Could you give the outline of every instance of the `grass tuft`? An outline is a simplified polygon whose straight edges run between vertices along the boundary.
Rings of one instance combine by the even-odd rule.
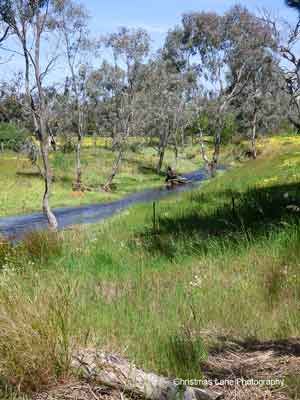
[[[22,242],[21,246],[27,255],[31,258],[41,263],[48,262],[51,257],[60,257],[63,252],[63,233],[49,230],[43,231],[34,231],[26,234]]]
[[[57,283],[55,287],[38,287],[37,283],[29,292],[19,283],[12,280],[2,281],[0,287],[0,374],[3,381],[25,392],[37,391],[69,373],[71,352],[73,343],[72,336],[71,320],[73,315],[72,308],[73,288],[67,283]]]
[[[191,379],[191,376],[196,376],[199,380],[201,377],[200,363],[207,359],[207,351],[202,339],[199,337],[195,337],[189,332],[182,330],[176,335],[170,336],[167,340],[166,346],[169,363],[173,368],[173,372],[176,377],[183,379]]]

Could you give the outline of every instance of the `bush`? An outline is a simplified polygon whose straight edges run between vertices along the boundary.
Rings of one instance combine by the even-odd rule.
[[[223,124],[223,128],[221,134],[222,143],[225,144],[230,143],[234,134],[236,130],[236,125],[235,118],[233,114],[227,114]]]
[[[14,124],[2,122],[0,124],[0,143],[2,143],[3,144],[5,149],[7,149],[15,151],[19,151],[25,142],[29,135],[28,132],[23,129],[21,129],[17,128]]]
[[[52,164],[53,168],[59,172],[63,171],[64,172],[68,171],[73,160],[72,159],[62,152],[55,152],[54,156],[53,154]]]
[[[212,109],[207,112],[202,113],[197,117],[193,123],[192,127],[190,128],[190,132],[194,134],[198,134],[200,130],[206,135],[213,136],[216,130],[220,129],[219,124],[215,122],[217,122],[215,114],[216,110]],[[234,114],[228,113],[224,117],[222,121],[221,138],[223,144],[229,144],[237,129],[236,119]]]
[[[188,160],[192,160],[196,158],[196,154],[192,152],[188,152],[187,154],[186,152],[186,159]]]
[[[74,138],[73,138],[69,136],[63,136],[61,139],[61,151],[66,154],[71,153],[74,151],[75,151],[75,147]]]
[[[129,148],[131,152],[136,153],[138,153],[141,149],[141,144],[138,142],[133,142],[129,144]]]

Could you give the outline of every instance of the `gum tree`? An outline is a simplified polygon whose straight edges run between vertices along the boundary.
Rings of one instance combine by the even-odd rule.
[[[257,67],[257,63],[252,60],[258,49],[266,49],[270,47],[272,40],[272,35],[268,26],[257,17],[241,6],[236,6],[224,15],[204,12],[185,14],[182,21],[181,38],[178,48],[174,50],[171,46],[169,51],[170,55],[175,54],[175,60],[179,58],[180,62],[185,59],[184,68],[192,63],[199,72],[199,79],[206,89],[206,96],[215,106],[214,148],[211,160],[207,163],[213,174],[219,162],[222,134],[226,114],[233,101],[241,95],[250,81],[251,75]],[[179,31],[177,29],[169,34],[178,37]]]
[[[44,191],[42,203],[42,207],[48,221],[50,227],[55,229],[57,226],[57,221],[55,216],[51,210],[49,201],[51,190],[51,186],[52,176],[49,159],[49,141],[50,135],[47,124],[47,104],[44,83],[45,78],[53,66],[57,58],[55,52],[50,56],[46,63],[42,62],[42,58],[41,54],[46,45],[45,40],[53,36],[55,24],[53,24],[56,12],[57,2],[48,0],[0,0],[0,13],[2,21],[9,28],[10,34],[16,38],[19,46],[19,50],[11,49],[15,52],[23,57],[24,63],[25,89],[26,101],[24,105],[31,115],[34,125],[35,135],[39,142],[42,159],[42,171],[44,182]]]
[[[298,132],[300,132],[300,59],[299,55],[300,33],[300,5],[298,0],[285,0],[285,4],[289,7],[299,11],[295,15],[295,19],[289,21],[276,19],[266,9],[264,12],[262,18],[263,21],[268,24],[278,42],[277,52],[281,58],[281,65],[282,77],[285,83],[285,89],[289,98],[287,115],[288,119]]]
[[[266,55],[259,59],[258,68],[254,70],[247,86],[241,96],[232,103],[236,111],[238,125],[241,132],[246,134],[250,141],[251,145],[251,156],[255,159],[257,156],[256,142],[257,134],[277,130],[285,119],[287,107],[286,108],[287,97],[283,88],[284,84],[282,77],[281,70],[277,60]]]
[[[100,67],[90,73],[88,77],[87,88],[87,93],[90,105],[95,111],[94,117],[95,121],[95,125],[99,128],[100,126],[112,137],[112,147],[114,148],[117,143],[118,139],[117,133],[119,129],[119,120],[118,115],[121,100],[125,85],[125,73],[123,69],[117,65],[114,65],[104,60]]]
[[[88,36],[88,13],[82,4],[76,3],[70,0],[64,0],[58,9],[57,27],[62,36],[63,50],[70,76],[69,83],[70,88],[69,93],[69,112],[72,116],[74,123],[77,138],[75,148],[76,157],[75,158],[75,181],[72,187],[76,190],[82,190],[81,148],[84,136],[84,132],[86,117],[86,108],[87,98],[86,94],[87,74],[87,68],[85,60],[87,56],[91,46]]]
[[[109,190],[114,179],[120,167],[125,152],[128,139],[137,129],[140,121],[139,105],[141,88],[141,82],[146,61],[150,48],[150,39],[148,33],[142,29],[130,29],[123,27],[117,32],[107,36],[104,41],[106,47],[112,51],[114,61],[112,74],[116,77],[118,77],[118,81],[114,81],[115,93],[113,95],[116,106],[115,115],[116,120],[114,124],[115,128],[113,141],[116,155],[111,172],[106,181],[103,187],[104,190]],[[123,72],[123,77],[118,74],[120,68]]]
[[[145,118],[146,124],[145,128],[148,134],[158,138],[158,159],[156,169],[159,174],[162,168],[166,150],[171,141],[173,141],[176,161],[178,154],[178,138],[182,136],[189,123],[188,114],[189,99],[192,88],[195,83],[195,78],[191,71],[180,72],[171,64],[165,59],[160,56],[148,64],[148,71],[143,82],[145,93],[147,98],[145,104]]]
[[[300,32],[300,3],[296,0],[286,0],[286,4],[290,7],[298,10],[298,14],[294,23],[289,23],[285,21],[282,28],[269,18],[267,18],[279,40],[279,53],[284,60],[283,73],[286,85],[286,89],[290,99],[288,117],[290,121],[300,133],[300,59],[299,54]]]

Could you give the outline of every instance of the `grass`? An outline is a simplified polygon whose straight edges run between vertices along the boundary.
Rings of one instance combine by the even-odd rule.
[[[157,206],[157,231],[153,231],[151,204],[138,205],[100,224],[87,227],[77,227],[61,233],[59,239],[42,235],[32,236],[15,248],[4,242],[0,253],[0,263],[4,271],[0,307],[6,321],[0,320],[0,330],[4,332],[0,337],[0,369],[5,383],[13,383],[27,389],[36,389],[68,373],[68,358],[73,346],[95,346],[123,354],[144,369],[170,376],[199,379],[201,375],[200,362],[206,359],[208,352],[218,344],[218,337],[235,338],[243,341],[281,339],[299,337],[300,327],[299,301],[300,297],[300,219],[300,178],[300,155],[298,151],[298,137],[273,138],[260,143],[261,156],[256,160],[238,163],[230,170],[203,184],[200,189],[161,201]],[[35,365],[42,365],[46,357],[50,366],[45,383],[40,378]],[[29,384],[37,373],[36,388]],[[11,355],[5,348],[6,341],[13,350]]]
[[[70,366],[70,360],[72,345],[70,341],[70,323],[72,290],[67,282],[57,281],[55,288],[42,287],[33,285],[29,291],[26,285],[8,280],[2,280],[0,290],[0,320],[1,328],[0,349],[1,357],[0,364],[1,378],[6,384],[15,385],[22,391],[34,391],[44,386],[54,383],[57,377],[67,376]]]

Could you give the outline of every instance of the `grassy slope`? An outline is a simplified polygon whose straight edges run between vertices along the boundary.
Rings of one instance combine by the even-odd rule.
[[[55,180],[53,186],[53,192],[51,200],[53,207],[80,205],[113,200],[124,196],[129,193],[151,187],[160,185],[164,179],[156,174],[154,168],[158,159],[154,148],[145,146],[142,150],[133,151],[138,145],[133,138],[120,171],[115,180],[116,190],[108,194],[98,189],[105,181],[111,170],[115,155],[106,146],[106,141],[100,138],[95,152],[91,138],[85,138],[82,155],[83,183],[93,188],[92,192],[78,193],[72,192],[72,183],[74,179],[74,154],[51,153],[51,159]],[[41,200],[43,192],[43,182],[37,173],[37,169],[32,167],[29,161],[22,156],[18,157],[15,153],[7,152],[3,154],[0,153],[1,188],[0,195],[0,216],[27,213],[41,209]],[[196,147],[188,146],[178,161],[178,170],[186,172],[198,169],[200,165]],[[174,164],[174,155],[172,151],[167,151],[165,163]]]
[[[22,246],[5,255],[5,271],[11,271],[12,267],[18,272],[6,272],[6,283],[0,286],[3,295],[0,307],[16,325],[14,329],[22,332],[20,343],[25,340],[22,336],[30,335],[32,324],[42,325],[41,332],[47,331],[50,337],[74,338],[82,345],[96,345],[125,354],[140,366],[167,375],[185,377],[199,377],[199,359],[205,358],[206,351],[214,344],[218,334],[247,340],[255,338],[261,340],[299,336],[300,326],[299,304],[300,294],[300,276],[299,272],[300,238],[299,214],[300,198],[299,182],[300,174],[300,156],[297,137],[280,137],[261,144],[262,154],[258,160],[245,162],[224,173],[194,192],[162,201],[158,204],[159,226],[157,233],[152,231],[152,205],[139,205],[103,223],[86,228],[82,227],[63,233],[64,241],[49,236],[44,245],[45,237],[31,236]],[[11,369],[4,372],[7,377],[17,375],[14,360],[20,364],[25,356],[19,353],[12,337],[11,348],[15,348],[11,362]],[[30,352],[43,360],[48,349],[42,352],[33,339],[30,343]],[[41,312],[46,303],[46,309],[55,310],[52,320],[61,328],[48,327],[47,312]],[[19,312],[11,311],[11,299],[18,298]],[[7,364],[8,355],[3,352],[3,342],[0,338],[1,359]],[[28,372],[20,371],[19,376],[25,376]],[[20,314],[26,314],[19,323]],[[57,357],[61,362],[60,351]]]

